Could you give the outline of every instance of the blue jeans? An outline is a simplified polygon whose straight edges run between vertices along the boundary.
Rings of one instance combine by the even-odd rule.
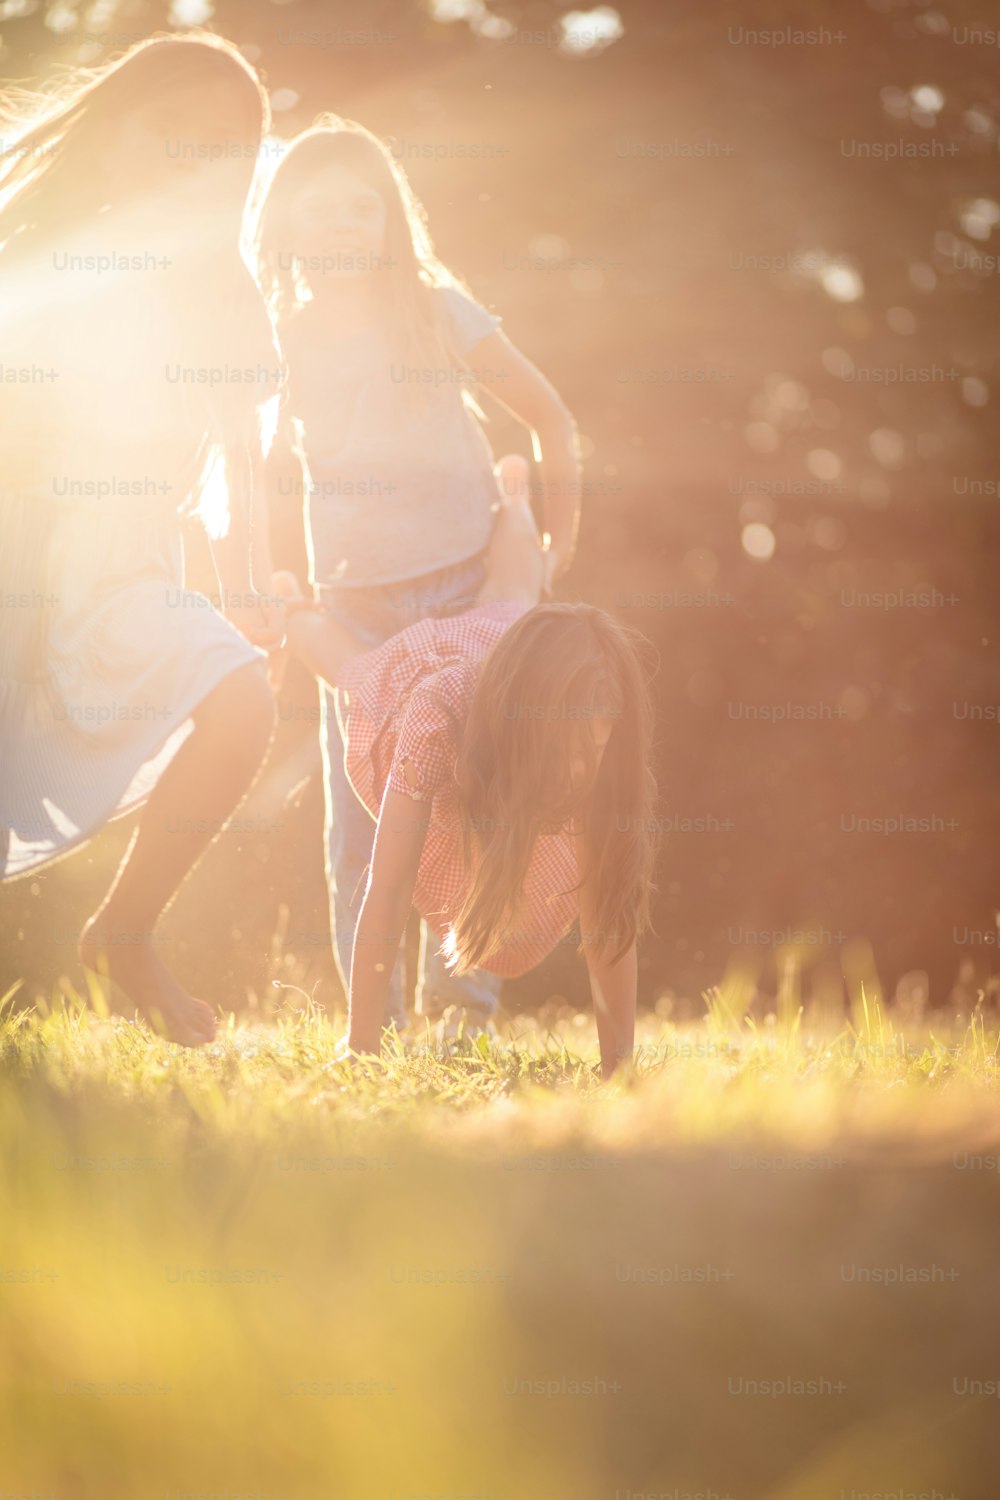
[[[325,792],[325,860],[335,958],[347,994],[355,933],[374,840],[375,822],[348,782],[344,767],[344,749],[332,692],[323,691],[321,736]],[[420,578],[363,588],[345,588],[320,584],[320,598],[325,609],[371,649],[423,618],[452,614],[471,608],[485,575],[484,556],[479,556]],[[416,1000],[418,1014],[432,1018],[453,1003],[465,1007],[471,1020],[488,1020],[498,1007],[501,979],[480,970],[458,977],[447,970],[435,934],[422,923]],[[401,952],[394,967],[386,1004],[385,1024],[406,1024]]]

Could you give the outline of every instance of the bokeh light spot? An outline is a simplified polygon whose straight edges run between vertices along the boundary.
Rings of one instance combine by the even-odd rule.
[[[891,428],[877,428],[871,434],[869,440],[870,449],[876,461],[886,468],[898,468],[903,463],[905,444],[902,434]]]
[[[917,320],[912,311],[904,307],[893,307],[888,310],[886,317],[889,327],[896,333],[903,335],[912,335],[917,329]]]
[[[272,91],[270,96],[272,109],[276,114],[293,109],[299,103],[300,97],[298,91],[289,87],[284,87]]]
[[[933,268],[925,262],[914,262],[909,269],[909,279],[912,285],[919,291],[928,292],[934,289],[937,283],[937,275]]]
[[[854,372],[854,360],[848,351],[838,346],[831,346],[823,350],[821,357],[821,361],[825,370],[830,374],[842,379],[851,377]]]
[[[46,27],[57,35],[64,35],[76,29],[79,19],[73,6],[67,3],[57,3],[45,11],[44,22]]]
[[[211,20],[214,12],[213,0],[171,0],[168,16],[168,25],[182,27],[203,26]]]
[[[994,121],[987,108],[982,106],[973,106],[964,112],[963,121],[970,130],[977,134],[990,135],[995,127]]]
[[[548,261],[561,261],[566,259],[570,252],[570,245],[566,239],[554,233],[544,233],[534,237],[529,244],[529,253],[534,257]]]
[[[930,85],[919,85],[910,90],[911,97],[919,110],[933,114],[940,110],[945,102],[944,95],[940,89]]]
[[[824,289],[833,300],[844,302],[856,301],[863,296],[864,288],[862,279],[857,270],[843,262],[831,262],[819,272],[819,280]]]
[[[835,480],[842,472],[842,463],[838,455],[832,450],[821,448],[810,450],[806,457],[806,464],[810,472],[817,478],[827,481]]]
[[[563,37],[560,45],[562,50],[576,54],[599,52],[623,36],[624,28],[620,14],[611,6],[599,6],[589,12],[571,11],[561,18]]]
[[[994,200],[986,198],[978,198],[965,205],[960,212],[960,220],[963,232],[971,238],[981,240],[988,240],[993,228],[1000,219],[1000,208]]]
[[[759,561],[767,561],[773,556],[776,545],[776,538],[770,527],[760,522],[755,522],[744,527],[741,534],[741,544],[748,556]]]
[[[808,409],[809,403],[809,392],[805,385],[798,381],[783,378],[774,391],[774,397],[778,405],[790,411],[803,411]]]

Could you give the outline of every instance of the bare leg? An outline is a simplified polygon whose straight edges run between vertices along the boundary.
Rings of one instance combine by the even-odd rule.
[[[249,664],[229,674],[193,712],[194,729],[165,770],[145,805],[136,833],[104,901],[84,929],[78,950],[86,966],[109,977],[131,1004],[174,1041],[193,1046],[212,1039],[216,1024],[209,1006],[189,995],[164,965],[153,947],[152,936],[156,923],[193,865],[249,789],[267,750],[273,724],[274,703],[259,665]]]
[[[522,602],[534,607],[539,601],[546,573],[545,552],[531,511],[529,485],[530,472],[527,460],[517,455],[508,455],[497,463],[495,471],[500,491],[501,503],[486,559],[487,575],[477,600],[482,603],[498,600]]]

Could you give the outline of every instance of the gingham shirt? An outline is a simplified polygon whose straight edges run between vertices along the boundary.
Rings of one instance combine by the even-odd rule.
[[[420,621],[352,663],[345,672],[337,694],[337,707],[344,733],[346,771],[353,788],[373,816],[377,819],[386,785],[413,800],[433,803],[414,891],[414,905],[438,936],[444,937],[468,890],[469,874],[464,860],[461,815],[454,774],[458,742],[475,686],[477,665],[526,608],[518,603],[482,605],[463,615]],[[523,886],[521,915],[500,950],[482,966],[501,977],[514,977],[532,969],[566,937],[578,914],[576,849],[569,831],[538,836]]]

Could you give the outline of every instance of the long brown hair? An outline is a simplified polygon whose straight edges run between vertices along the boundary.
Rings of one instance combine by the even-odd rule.
[[[269,306],[280,341],[287,321],[310,295],[308,271],[282,257],[288,243],[291,202],[295,194],[316,174],[335,164],[354,173],[381,196],[386,208],[385,269],[374,273],[383,292],[384,321],[403,365],[437,368],[464,364],[454,347],[434,289],[462,284],[435,253],[425,212],[400,165],[386,144],[358,122],[325,114],[293,140],[274,171],[260,204],[255,235],[257,277]],[[408,382],[408,389],[418,402],[427,389],[421,382]]]
[[[253,178],[262,135],[270,123],[269,101],[257,74],[235,45],[211,32],[191,31],[185,33],[151,35],[109,62],[94,68],[77,68],[40,91],[9,87],[0,98],[0,117],[13,132],[13,143],[3,151],[7,159],[0,177],[0,242],[7,242],[13,230],[23,230],[26,244],[35,239],[50,242],[57,230],[97,211],[103,189],[98,155],[101,144],[121,131],[133,110],[154,101],[174,84],[213,86],[224,82],[234,95],[239,92],[242,118],[236,127],[249,151],[233,155],[246,161],[246,192]],[[144,163],[148,174],[155,164]]]
[[[471,970],[517,936],[523,885],[537,837],[571,822],[582,837],[581,883],[592,891],[594,931],[582,932],[583,941],[619,959],[648,925],[656,850],[652,758],[653,713],[645,658],[649,643],[593,605],[552,603],[527,611],[501,638],[480,666],[471,709],[461,736],[456,768],[466,859],[472,873],[471,884],[444,946],[456,972]],[[589,726],[595,718],[611,718],[614,728],[600,759]],[[573,761],[584,764],[585,774],[573,786]]]
[[[201,510],[211,474],[243,464],[259,440],[260,409],[278,388],[278,363],[267,313],[240,248],[243,213],[270,115],[267,97],[256,74],[234,45],[208,32],[150,36],[99,69],[75,69],[46,91],[9,90],[0,95],[5,147],[0,160],[0,321],[7,349],[73,322],[75,287],[53,269],[53,250],[76,248],[97,230],[113,234],[142,208],[161,249],[177,250],[166,304],[171,343],[192,367],[231,365],[271,370],[275,382],[262,392],[259,382],[227,382],[220,388],[163,387],[164,426],[175,446],[180,495],[151,505]],[[129,133],[130,120],[147,105],[193,91],[198,102],[183,116],[177,104],[177,133],[198,140],[200,104],[217,103],[221,90],[232,121],[232,190],[217,204],[218,218],[207,226],[198,213],[172,215],[155,197],[169,177],[164,151],[162,174],[155,159],[137,161],[130,181],[117,181],[105,171],[104,150]],[[34,459],[44,462],[47,438],[33,419],[26,424],[8,421],[7,442],[26,439],[29,477],[25,488],[0,493],[0,587],[44,586],[51,564],[55,514],[35,490]],[[32,681],[46,675],[46,615],[35,610],[4,636],[0,677]],[[161,349],[144,348],[141,335],[112,300],[100,307],[111,337],[126,341],[151,374]],[[65,420],[56,404],[54,422]]]
[[[119,203],[101,167],[102,147],[127,131],[130,114],[182,86],[207,102],[222,87],[232,104],[234,194],[221,208],[232,211],[232,223],[205,243],[191,217],[176,227],[178,264],[199,298],[177,298],[181,344],[186,344],[191,363],[268,364],[277,376],[277,359],[264,307],[240,249],[242,217],[259,156],[261,140],[270,123],[269,101],[257,74],[232,43],[211,33],[197,31],[148,37],[103,67],[76,70],[43,93],[11,89],[0,97],[0,113],[10,142],[0,157],[0,284],[5,288],[4,317],[58,317],[59,295],[65,292],[50,276],[51,252],[101,222],[99,215],[132,208],[159,185],[155,161],[146,161]],[[197,463],[201,481],[223,447],[253,445],[261,396],[255,386],[230,383],[202,399],[198,415],[206,422]],[[178,117],[178,136],[198,137],[199,119]],[[206,303],[212,308],[209,320],[199,313]],[[278,393],[277,378],[267,396]]]

